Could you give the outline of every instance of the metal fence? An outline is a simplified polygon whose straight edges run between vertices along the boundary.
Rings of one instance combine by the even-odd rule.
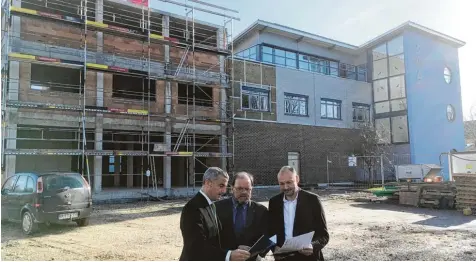
[[[353,159],[346,155],[344,156],[338,153],[329,153],[327,157],[326,173],[329,187],[342,187],[365,188],[382,187],[384,183],[396,181],[395,170],[394,165],[411,164],[411,156],[409,155],[394,154],[363,156],[355,156]]]

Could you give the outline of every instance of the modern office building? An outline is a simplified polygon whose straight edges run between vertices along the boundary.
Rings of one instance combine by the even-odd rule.
[[[304,184],[327,183],[326,174],[330,164],[331,182],[354,181],[359,178],[358,168],[347,168],[346,156],[362,153],[362,139],[359,131],[362,123],[369,122],[375,126],[380,144],[387,145],[389,157],[386,166],[408,163],[425,164],[440,164],[440,154],[454,149],[463,150],[465,145],[459,72],[458,51],[465,43],[459,40],[412,22],[405,23],[359,46],[352,45],[277,24],[258,20],[237,36],[234,41],[235,55],[243,59],[240,63],[235,61],[235,81],[240,90],[235,86],[233,97],[235,108],[235,168],[248,170],[258,176],[257,180],[265,184],[272,183],[280,166],[287,164],[295,165],[300,172]],[[447,166],[443,161],[444,173],[447,177]]]

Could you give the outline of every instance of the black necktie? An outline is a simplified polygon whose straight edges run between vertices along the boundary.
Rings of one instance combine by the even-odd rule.
[[[244,205],[238,205],[236,209],[235,220],[235,233],[236,235],[240,235],[244,229],[245,223]]]

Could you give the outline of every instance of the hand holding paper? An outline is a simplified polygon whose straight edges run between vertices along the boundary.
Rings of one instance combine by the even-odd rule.
[[[312,247],[311,243],[313,235],[314,235],[314,231],[311,231],[311,232],[294,237],[287,240],[285,242],[281,248],[274,253],[275,254],[280,254],[292,252],[300,251],[306,248]]]

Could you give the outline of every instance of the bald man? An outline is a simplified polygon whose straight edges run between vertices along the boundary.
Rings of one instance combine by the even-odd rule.
[[[269,202],[269,217],[270,235],[277,235],[277,246],[274,250],[275,253],[284,243],[287,239],[313,231],[315,231],[312,241],[311,246],[302,250],[283,256],[275,255],[275,260],[290,261],[323,261],[324,258],[321,250],[327,245],[329,238],[323,206],[317,195],[299,188],[299,176],[293,167],[289,166],[282,167],[277,176],[281,193],[271,198]]]

